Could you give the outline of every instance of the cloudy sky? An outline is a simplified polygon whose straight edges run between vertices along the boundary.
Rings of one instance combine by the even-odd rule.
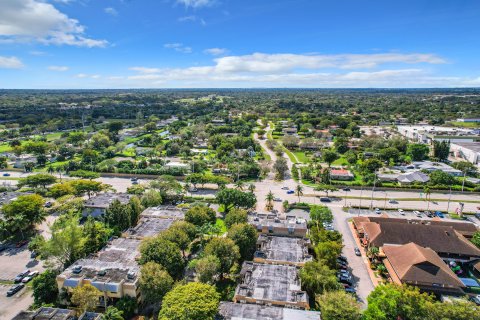
[[[336,88],[341,87],[480,87],[480,1],[474,0],[407,0],[399,1],[377,0],[16,0],[0,0],[0,88],[145,88],[294,87]]]

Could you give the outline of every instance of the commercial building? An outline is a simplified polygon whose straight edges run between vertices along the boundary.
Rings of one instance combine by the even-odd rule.
[[[254,255],[254,262],[260,263],[289,265],[302,266],[307,262],[312,260],[313,258],[308,252],[308,248],[310,244],[310,240],[305,238],[279,237],[262,234],[257,238],[257,250]]]
[[[447,260],[461,262],[469,262],[474,260],[480,258],[480,250],[469,241],[458,231],[452,226],[436,224],[410,223],[399,222],[394,220],[390,221],[387,217],[387,220],[374,222],[359,222],[358,219],[353,223],[357,226],[361,224],[361,231],[358,231],[362,244],[367,247],[373,246],[381,249],[385,245],[403,245],[412,242],[423,247],[428,247],[435,251],[442,259]]]
[[[432,292],[439,294],[452,294],[459,295],[464,294],[463,288],[466,288],[462,282],[441,258],[432,249],[423,247],[411,242],[404,245],[384,245],[382,249],[385,257],[383,261],[392,281],[397,284],[402,284],[413,285],[419,287],[421,291]]]
[[[476,123],[480,122],[480,118],[460,118],[456,120],[458,121],[456,122],[472,123]]]
[[[411,165],[405,167],[405,169],[410,170],[425,170],[429,172],[440,171],[442,171],[449,174],[453,176],[461,176],[463,175],[462,171],[459,170],[452,167],[445,163],[440,162],[424,161],[417,161],[419,162],[414,161]]]
[[[309,301],[307,293],[301,290],[301,285],[297,267],[284,265],[263,264],[251,262],[244,262],[240,274],[240,283],[236,288],[233,300],[234,302],[283,306],[294,308],[305,309],[309,309]]]
[[[469,142],[480,141],[480,135],[473,129],[468,128],[446,127],[423,125],[407,125],[403,126],[398,126],[397,129],[398,133],[415,142],[428,144],[432,144],[434,140],[439,141],[447,140],[453,142]]]
[[[246,304],[227,302],[221,302],[219,308],[219,315],[214,319],[219,320],[321,320],[320,312],[278,307],[252,304]]]
[[[84,205],[83,216],[88,216],[99,217],[104,215],[110,204],[116,200],[118,200],[123,204],[127,204],[133,196],[129,194],[125,193],[103,193],[95,196],[85,201]]]
[[[469,162],[475,165],[480,166],[480,142],[454,142],[456,143],[451,143],[450,148],[450,152],[455,158],[459,158]]]
[[[136,239],[119,238],[113,240],[104,248],[100,251],[86,258],[78,260],[72,265],[63,271],[57,278],[57,285],[60,292],[64,289],[69,292],[76,287],[91,284],[103,293],[98,302],[99,306],[103,306],[108,302],[127,296],[133,297],[140,301],[141,296],[138,284],[139,268],[137,261],[139,254],[139,246],[141,241]]]

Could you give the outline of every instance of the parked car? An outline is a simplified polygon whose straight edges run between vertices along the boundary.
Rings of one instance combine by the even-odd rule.
[[[23,278],[21,282],[24,283],[28,283],[30,281],[40,273],[37,271],[33,271],[31,272],[30,272],[27,276]]]
[[[347,270],[339,270],[337,274],[337,275],[346,277],[350,277],[351,275],[349,271]]]
[[[478,305],[480,305],[480,295],[476,295],[474,296],[470,296],[469,299],[471,301]]]
[[[338,281],[342,283],[346,283],[350,285],[350,287],[353,283],[351,275],[350,277],[341,276],[341,275],[337,277]]]
[[[361,256],[361,253],[359,248],[355,247],[354,249],[355,255],[360,256]]]
[[[30,272],[30,270],[28,269],[26,270],[25,270],[17,275],[14,280],[14,283],[18,283],[22,281],[24,277],[26,277]]]
[[[18,248],[22,247],[28,243],[28,240],[22,240],[18,242],[17,241],[16,248]]]
[[[418,211],[413,211],[413,214],[419,218],[423,217],[422,216],[420,212]]]
[[[424,211],[424,213],[427,217],[432,218],[433,218],[433,213],[429,211]]]
[[[138,181],[138,178],[134,177],[132,177],[131,180],[132,182],[137,181]]]
[[[445,218],[444,214],[442,212],[438,211],[437,212],[436,210],[435,215],[440,218]]]
[[[23,284],[18,284],[13,286],[7,291],[6,296],[8,297],[12,296],[18,292],[23,288],[26,286]]]
[[[53,205],[51,201],[47,201],[44,206],[44,207],[49,208],[53,206],[51,205]]]
[[[348,288],[344,288],[345,292],[353,294],[356,294],[356,290],[355,289],[351,287],[346,287]]]
[[[289,190],[288,189],[287,194],[294,194],[294,191],[293,190]]]
[[[377,214],[381,214],[381,210],[379,208],[375,208],[375,213]]]
[[[341,270],[339,271],[344,271],[348,270],[348,265],[342,264],[337,264],[337,269]]]
[[[331,199],[326,197],[321,197],[320,200],[322,202],[331,202]]]
[[[344,256],[341,255],[337,257],[337,259],[347,262],[348,262],[348,259]]]
[[[286,186],[284,186],[280,189],[284,190],[288,190],[290,189]]]
[[[403,209],[399,208],[398,211],[401,215],[405,215],[405,213]]]
[[[272,200],[276,202],[280,202],[283,200],[277,197]]]

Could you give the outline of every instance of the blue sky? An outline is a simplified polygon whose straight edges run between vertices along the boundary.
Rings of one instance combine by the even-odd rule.
[[[480,1],[473,0],[401,1],[375,0],[143,0],[0,0],[0,88],[158,88],[275,87],[312,87],[325,88],[348,87],[480,87]]]

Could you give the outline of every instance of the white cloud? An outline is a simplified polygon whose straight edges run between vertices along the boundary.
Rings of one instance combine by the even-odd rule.
[[[36,41],[45,44],[66,45],[90,47],[104,47],[109,43],[105,40],[96,40],[85,36],[85,27],[79,23],[79,21],[71,18],[56,9],[52,4],[39,0],[2,0],[0,15],[0,42],[27,42]]]
[[[118,12],[115,8],[111,7],[108,7],[104,9],[104,12],[110,15],[114,16],[118,16]]]
[[[47,53],[43,51],[37,51],[33,50],[35,51],[30,51],[29,53],[30,55],[39,56],[43,56],[47,55]]]
[[[125,78],[134,86],[143,87],[416,87],[435,86],[442,87],[452,85],[462,86],[466,83],[465,79],[450,77],[443,77],[433,76],[417,66],[425,64],[436,64],[445,63],[444,59],[432,54],[403,54],[399,53],[322,55],[274,54],[255,53],[250,55],[218,57],[214,59],[212,65],[199,66],[182,68],[171,68],[133,67],[129,69],[138,73]],[[169,47],[174,48],[182,47],[182,44],[170,44]],[[401,68],[404,64],[416,66],[413,68]],[[218,53],[221,51],[212,49],[210,53]],[[381,70],[377,69],[383,65],[389,66]],[[363,71],[366,69],[375,69],[372,71]]]
[[[163,45],[165,46],[163,47],[170,49],[172,49],[178,52],[185,53],[190,53],[192,52],[192,48],[187,46],[185,46],[181,43],[168,43]]]
[[[15,69],[19,69],[24,67],[23,63],[16,57],[12,56],[10,57],[0,56],[0,68]]]
[[[48,69],[54,71],[62,72],[70,70],[69,69],[69,67],[65,66],[49,66]]]
[[[90,74],[80,73],[74,76],[77,78],[81,78],[84,79],[86,78],[97,79],[101,78],[101,76],[97,74]]]
[[[205,7],[213,5],[216,1],[217,0],[176,0],[177,3],[182,4],[186,7],[188,8],[190,7],[194,8]]]
[[[203,51],[205,52],[203,53],[217,56],[219,55],[223,55],[227,53],[228,51],[227,49],[223,48],[210,48]]]
[[[153,73],[157,73],[161,72],[161,69],[156,68],[138,67],[132,67],[128,70],[136,71],[140,73],[150,74]]]

